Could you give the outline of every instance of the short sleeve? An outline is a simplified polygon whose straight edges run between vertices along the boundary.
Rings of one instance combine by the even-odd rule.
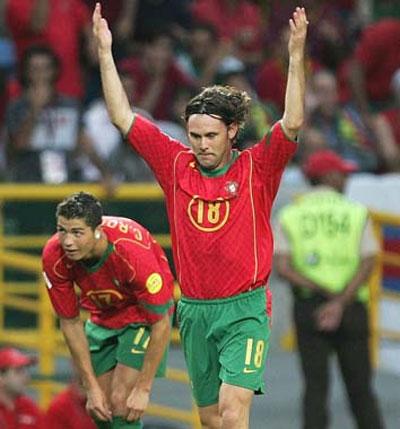
[[[188,151],[188,148],[181,143],[171,138],[165,134],[154,124],[141,116],[136,114],[132,125],[127,137],[129,143],[147,163],[153,171],[162,188],[165,190],[172,183],[173,167],[174,160],[179,152],[184,151]]]
[[[136,291],[137,297],[139,304],[148,314],[153,322],[160,319],[167,314],[173,305],[173,279],[168,267],[166,259],[161,249],[152,247],[154,251],[144,250],[135,254],[136,261],[135,265],[136,273],[135,281],[137,286]]]
[[[79,314],[79,301],[74,289],[73,281],[69,278],[67,269],[63,266],[62,262],[52,255],[52,250],[46,246],[43,252],[42,258],[43,276],[48,293],[53,307],[58,316],[64,318],[76,318]]]
[[[281,123],[277,122],[263,139],[249,150],[254,161],[256,173],[264,185],[267,190],[270,197],[274,197],[278,189],[282,175],[284,169],[294,154],[297,148],[297,143],[289,139],[284,132]]]

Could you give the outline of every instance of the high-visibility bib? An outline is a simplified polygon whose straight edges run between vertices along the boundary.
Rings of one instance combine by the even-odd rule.
[[[332,190],[311,192],[303,195],[294,203],[284,208],[280,213],[280,221],[290,243],[292,262],[294,267],[299,273],[308,278],[327,290],[337,294],[343,291],[358,270],[361,259],[360,250],[360,245],[367,218],[367,209],[360,204],[350,201],[341,194]],[[358,298],[364,302],[368,299],[368,287],[364,285],[358,289]],[[304,288],[301,295],[306,296],[312,293]]]

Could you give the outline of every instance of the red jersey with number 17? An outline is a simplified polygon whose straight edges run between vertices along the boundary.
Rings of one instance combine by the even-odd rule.
[[[167,259],[162,249],[146,229],[133,220],[125,218],[103,216],[102,229],[109,241],[107,250],[101,259],[93,266],[88,267],[81,261],[73,261],[67,258],[60,244],[57,234],[53,235],[44,247],[42,258],[44,277],[52,304],[57,314],[64,318],[73,318],[79,315],[79,306],[89,311],[91,321],[106,328],[117,329],[132,323],[152,324],[172,309],[173,278],[169,268]],[[73,286],[78,286],[81,291],[79,298]]]
[[[200,299],[213,299],[231,296],[265,285],[271,270],[273,242],[269,219],[273,202],[276,195],[284,168],[296,149],[296,143],[286,138],[279,122],[274,125],[270,133],[256,145],[242,152],[233,151],[232,162],[225,168],[211,174],[201,170],[192,151],[180,143],[171,139],[150,122],[137,115],[127,137],[129,142],[151,167],[165,193],[177,276],[184,296]]]

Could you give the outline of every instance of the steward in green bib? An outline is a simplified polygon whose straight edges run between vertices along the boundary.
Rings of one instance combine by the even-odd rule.
[[[343,193],[347,176],[356,169],[354,165],[346,161],[330,150],[323,150],[310,155],[304,166],[304,171],[314,188],[280,211],[275,236],[276,269],[279,275],[291,284],[294,295],[293,315],[296,331],[296,336],[305,386],[303,401],[303,429],[326,429],[329,425],[327,402],[329,387],[329,361],[332,354],[336,354],[347,391],[352,413],[359,429],[383,429],[382,419],[371,384],[371,368],[369,350],[369,332],[367,306],[369,297],[367,281],[372,271],[379,246],[374,236],[367,208],[348,199]]]
[[[364,206],[350,201],[344,196],[329,188],[323,189],[304,195],[298,198],[296,202],[282,210],[279,220],[290,242],[292,263],[295,270],[316,283],[328,293],[339,294],[344,291],[346,287],[358,270],[361,258],[360,251],[361,238],[366,225],[368,211]],[[368,286],[364,284],[358,287],[356,297],[366,303],[368,296]],[[293,289],[295,293],[302,297],[310,297],[313,293],[310,289],[301,287]]]

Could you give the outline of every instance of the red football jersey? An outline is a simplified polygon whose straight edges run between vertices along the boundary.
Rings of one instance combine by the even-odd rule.
[[[71,318],[78,316],[80,307],[89,311],[92,322],[105,327],[117,329],[132,323],[153,323],[158,320],[172,308],[173,278],[169,268],[167,259],[162,249],[146,229],[131,219],[103,216],[102,230],[107,236],[109,243],[106,253],[95,266],[88,268],[81,262],[73,261],[67,258],[59,242],[57,234],[53,235],[44,248],[42,258],[44,276],[51,301],[56,312],[60,317]],[[80,298],[75,292],[74,285],[78,286],[81,291]]]
[[[273,241],[269,219],[272,205],[278,189],[283,170],[288,161],[296,150],[296,143],[288,140],[284,134],[280,123],[275,124],[270,133],[261,141],[253,147],[242,152],[234,151],[234,160],[230,167],[211,176],[201,171],[192,152],[186,147],[162,133],[155,125],[137,115],[128,135],[128,140],[138,153],[145,159],[153,170],[165,194],[171,232],[174,258],[179,282],[184,296],[200,299],[212,299],[232,296],[266,284],[271,270]]]

